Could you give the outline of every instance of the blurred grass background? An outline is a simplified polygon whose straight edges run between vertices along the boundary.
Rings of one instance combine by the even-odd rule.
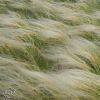
[[[99,0],[0,0],[0,88],[5,89],[11,87],[16,89],[16,94],[12,98],[12,100],[100,100],[100,41],[100,4]],[[4,97],[0,97],[0,100],[4,100]]]

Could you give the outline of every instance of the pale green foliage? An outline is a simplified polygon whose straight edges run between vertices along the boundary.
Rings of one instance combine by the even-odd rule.
[[[100,41],[100,4],[99,0],[0,0],[0,89],[6,89],[11,87],[16,89],[16,94],[11,98],[14,100],[100,100]],[[0,100],[4,100],[4,97],[0,97]]]

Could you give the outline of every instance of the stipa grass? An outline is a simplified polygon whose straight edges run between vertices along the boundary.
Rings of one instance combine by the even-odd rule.
[[[14,0],[0,0],[0,89],[14,88],[17,92],[10,98],[16,100],[100,100],[100,41],[100,2],[97,0],[18,0],[20,1]],[[0,95],[0,100],[5,99],[5,95]]]

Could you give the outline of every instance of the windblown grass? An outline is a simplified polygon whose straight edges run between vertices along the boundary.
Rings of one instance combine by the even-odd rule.
[[[12,98],[12,100],[100,100],[100,41],[100,4],[99,0],[0,0],[0,89],[6,89],[10,87],[16,89],[16,93]],[[4,96],[0,96],[0,100],[4,100]]]

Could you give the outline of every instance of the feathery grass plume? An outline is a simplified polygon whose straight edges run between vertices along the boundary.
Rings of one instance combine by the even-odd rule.
[[[0,100],[6,99],[17,100],[100,100],[100,4],[99,0],[0,0]],[[16,90],[14,94],[13,93],[12,89]],[[10,87],[11,91],[8,92]]]

